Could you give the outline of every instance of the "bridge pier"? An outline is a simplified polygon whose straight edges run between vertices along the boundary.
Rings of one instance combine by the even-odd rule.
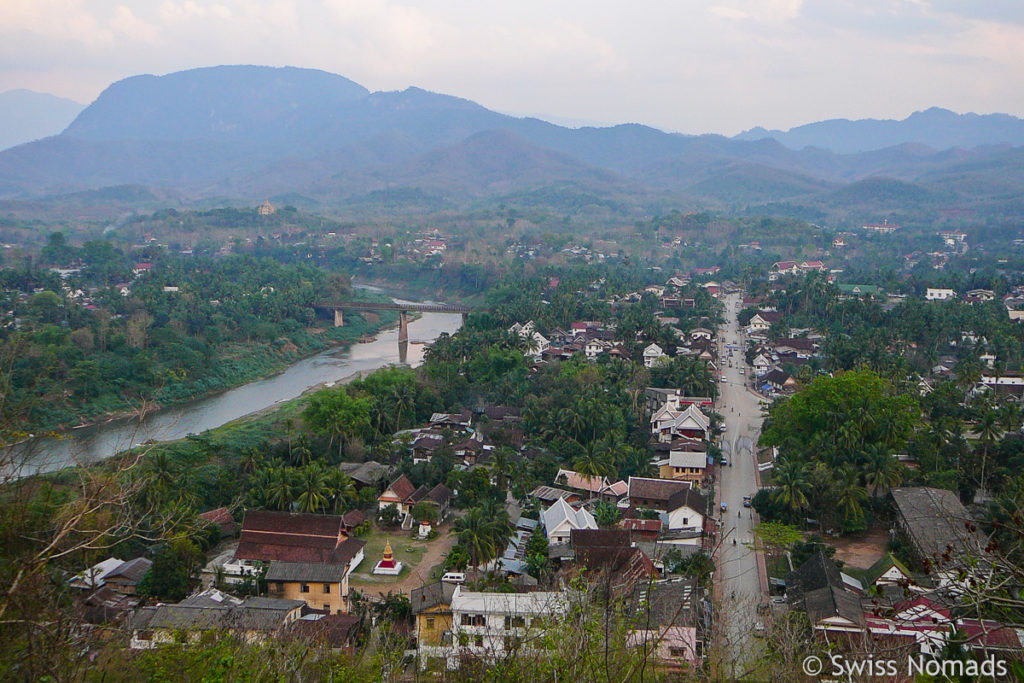
[[[334,308],[334,327],[342,327],[344,324],[342,309],[338,308]]]
[[[399,328],[398,341],[400,345],[408,343],[408,312],[401,309],[399,319]]]

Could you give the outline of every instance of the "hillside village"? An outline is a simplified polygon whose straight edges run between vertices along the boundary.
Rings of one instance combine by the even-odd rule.
[[[648,652],[662,672],[699,672],[722,647],[737,667],[771,644],[794,614],[805,615],[816,643],[856,653],[868,644],[929,656],[956,642],[964,651],[1016,657],[1024,640],[1008,596],[1005,610],[988,610],[992,581],[1016,581],[1016,568],[991,552],[998,531],[986,530],[978,511],[1001,495],[997,465],[959,495],[939,487],[937,458],[911,435],[917,428],[894,427],[876,470],[831,463],[849,483],[832,503],[811,490],[813,473],[787,433],[796,401],[832,381],[846,381],[851,396],[885,380],[836,354],[834,316],[880,315],[918,305],[1002,312],[1006,321],[977,328],[924,351],[925,339],[884,340],[870,364],[899,363],[901,384],[925,404],[957,387],[968,436],[986,449],[995,441],[1019,441],[1021,391],[1019,350],[1003,357],[998,334],[1021,335],[1009,310],[1016,297],[976,289],[962,295],[931,288],[915,303],[871,285],[832,285],[819,262],[774,264],[756,290],[707,279],[715,272],[672,275],[665,283],[615,291],[602,279],[574,292],[578,308],[592,314],[557,326],[529,290],[557,290],[563,283],[541,278],[495,306],[506,312],[436,343],[429,351],[425,375],[459,374],[467,401],[452,400],[442,412],[411,404],[406,417],[384,425],[366,460],[334,464],[342,483],[324,488],[318,506],[290,496],[277,511],[249,505],[220,507],[198,515],[215,536],[198,586],[181,600],[153,603],[153,561],[108,557],[70,577],[69,584],[92,624],[116,623],[131,633],[130,648],[146,651],[224,631],[254,642],[306,638],[353,653],[373,641],[380,622],[395,630],[409,670],[452,671],[468,664],[544,656],[550,635],[574,614],[571,606],[624,611],[625,643]],[[321,394],[344,411],[362,397],[389,402],[366,380]],[[1007,414],[1004,431],[989,431],[966,418],[978,407]],[[874,432],[842,432],[842,457],[853,457]],[[845,539],[866,533],[873,540],[843,563]],[[862,393],[888,416],[890,393]],[[577,404],[549,403],[557,392],[584,392]],[[733,637],[736,619],[750,620],[743,636]],[[770,529],[791,529],[782,548]],[[305,410],[306,429],[316,431],[316,415]],[[751,571],[741,578],[729,568],[748,564]]]

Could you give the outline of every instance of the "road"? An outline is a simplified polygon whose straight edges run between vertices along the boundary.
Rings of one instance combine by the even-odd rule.
[[[719,329],[720,365],[725,382],[720,384],[721,395],[718,411],[724,416],[726,428],[722,441],[722,447],[730,466],[723,466],[717,483],[719,500],[726,503],[727,511],[721,514],[720,536],[722,540],[718,553],[721,608],[719,612],[724,643],[736,667],[732,673],[736,676],[742,675],[744,662],[757,649],[752,641],[755,623],[760,619],[755,608],[767,599],[762,591],[756,554],[752,549],[752,530],[756,523],[752,509],[743,507],[743,497],[757,493],[755,447],[762,422],[760,398],[749,390],[744,382],[753,370],[745,364],[743,350],[746,346],[737,319],[737,308],[742,296],[735,294],[725,298],[727,322]],[[727,344],[735,347],[730,358]]]

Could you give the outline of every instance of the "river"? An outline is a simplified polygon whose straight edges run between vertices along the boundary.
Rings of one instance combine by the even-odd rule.
[[[400,363],[397,327],[380,332],[373,342],[355,344],[347,348],[333,348],[295,363],[280,373],[205,398],[153,412],[142,419],[125,419],[69,431],[60,438],[36,438],[17,446],[13,461],[22,463],[17,476],[54,471],[73,465],[95,462],[147,441],[170,441],[215,428],[278,403],[298,397],[307,390],[320,384],[337,382],[353,375]],[[414,367],[422,363],[425,346],[444,332],[453,333],[461,327],[461,314],[423,313],[420,318],[409,322],[409,344],[406,362]]]

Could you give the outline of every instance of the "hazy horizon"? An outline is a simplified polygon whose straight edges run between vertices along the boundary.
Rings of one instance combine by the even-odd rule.
[[[467,98],[496,111],[539,112],[552,119],[642,123],[671,132],[733,134],[757,126],[778,130],[831,118],[904,118],[912,112],[936,106],[959,112],[1024,114],[1024,7],[996,0],[937,2],[926,0],[696,0],[683,4],[646,3],[628,7],[602,0],[562,3],[519,2],[480,5],[463,1],[334,0],[304,3],[293,0],[167,0],[158,4],[132,0],[78,0],[70,4],[51,0],[0,5],[0,90],[23,88],[89,103],[114,80],[142,73],[165,73],[218,64],[258,64],[318,68],[350,78],[371,90],[401,90],[410,85]]]

